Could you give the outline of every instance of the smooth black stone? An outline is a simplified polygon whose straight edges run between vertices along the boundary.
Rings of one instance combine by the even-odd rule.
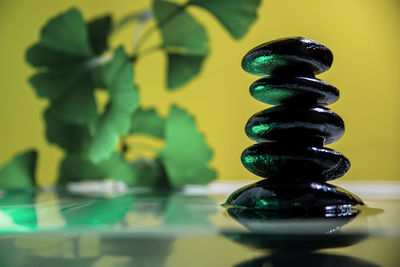
[[[340,153],[327,148],[302,145],[296,145],[290,143],[286,144],[282,142],[270,142],[266,143],[255,144],[243,151],[241,158],[243,165],[251,172],[264,178],[277,179],[282,181],[287,180],[324,181],[336,179],[344,175],[350,169],[350,161]]]
[[[335,266],[346,267],[376,267],[380,266],[372,262],[350,256],[330,254],[312,253],[304,253],[293,251],[283,251],[283,252],[272,254],[273,255],[264,256],[241,263],[234,266],[235,267],[301,267],[305,266],[310,267],[331,267]]]
[[[352,206],[347,207],[342,205],[334,206],[327,209],[323,205],[319,208],[315,208],[305,209],[301,208],[277,209],[272,209],[244,208],[241,206],[236,207],[226,203],[222,204],[225,206],[229,215],[240,223],[246,226],[255,223],[262,227],[268,228],[268,225],[272,222],[277,222],[286,220],[297,221],[318,220],[323,225],[330,225],[329,230],[343,226],[360,214],[361,210]],[[267,203],[267,205],[271,205],[271,203],[260,201],[263,203]],[[284,206],[287,207],[286,203],[278,205]],[[273,203],[277,205],[279,203]],[[359,197],[353,196],[355,198]]]
[[[248,185],[237,190],[229,196],[223,206],[229,209],[233,208],[240,209],[246,209],[259,210],[269,212],[279,212],[281,216],[287,215],[295,217],[299,215],[306,217],[320,216],[330,217],[330,214],[340,214],[343,210],[347,210],[353,207],[364,205],[363,201],[357,196],[340,187],[326,183],[298,181],[282,182],[269,179],[264,179],[255,183]]]
[[[368,235],[364,233],[336,234],[295,234],[251,233],[223,232],[222,234],[229,239],[245,246],[258,249],[281,250],[295,252],[295,251],[300,252],[312,251],[320,249],[346,247],[356,244],[366,239]]]
[[[257,113],[250,118],[245,127],[245,131],[249,138],[257,142],[281,141],[286,142],[300,143],[310,145],[316,144],[312,140],[321,140],[323,145],[329,144],[335,142],[341,138],[344,133],[344,122],[338,115],[326,108],[319,106],[303,106],[281,105],[275,107],[269,108]]]
[[[310,77],[323,72],[329,69],[333,60],[333,54],[328,48],[319,43],[312,40],[301,37],[294,37],[275,40],[260,45],[254,48],[247,53],[242,60],[242,68],[249,73],[262,76],[310,76]]]
[[[302,209],[297,210],[293,209],[289,212],[284,210],[282,211],[273,211],[264,209],[234,208],[227,208],[227,212],[231,217],[251,231],[258,233],[268,233],[275,234],[279,233],[292,234],[310,234],[314,235],[321,234],[332,234],[339,231],[343,226],[351,221],[360,213],[360,209],[338,206],[337,208],[327,209],[326,208],[306,210]]]
[[[254,82],[250,87],[250,94],[256,99],[262,102],[273,105],[277,105],[291,103],[314,104],[325,106],[334,103],[339,97],[339,90],[335,87],[316,78],[302,77],[278,77],[268,77],[262,78]]]

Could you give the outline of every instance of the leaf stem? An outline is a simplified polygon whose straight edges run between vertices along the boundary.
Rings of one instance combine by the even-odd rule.
[[[153,18],[153,12],[149,8],[148,15],[141,18],[135,26],[132,39],[132,47],[135,48],[140,39],[140,38],[147,23]]]
[[[152,11],[149,7],[138,12],[134,12],[124,16],[121,20],[114,25],[111,31],[111,35],[115,33],[125,26],[137,20],[141,21],[150,19],[153,16]]]
[[[99,66],[110,62],[113,58],[113,54],[111,53],[106,53],[95,57],[91,59],[87,62],[86,63],[86,67],[87,65],[88,69],[93,69]]]

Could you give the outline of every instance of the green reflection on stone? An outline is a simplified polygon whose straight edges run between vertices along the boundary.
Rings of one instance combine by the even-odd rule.
[[[250,94],[256,99],[264,103],[270,104],[273,105],[278,105],[282,103],[284,101],[291,98],[292,97],[298,95],[300,95],[300,93],[290,89],[286,88],[276,88],[272,86],[261,86],[262,85],[250,89]]]
[[[288,61],[283,56],[277,55],[261,55],[259,56],[255,56],[250,59],[243,61],[242,66],[246,71],[252,74],[264,76],[266,75],[270,75],[271,70],[275,68],[277,67],[275,66],[282,66],[286,65]]]
[[[255,125],[251,128],[253,133],[257,135],[260,134],[262,134],[269,131],[271,128],[269,124],[258,124],[260,125]]]

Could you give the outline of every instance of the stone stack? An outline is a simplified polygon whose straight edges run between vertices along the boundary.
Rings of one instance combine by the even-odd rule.
[[[257,113],[250,118],[245,127],[246,135],[257,143],[244,150],[241,157],[243,165],[251,172],[266,179],[240,189],[232,194],[224,205],[232,208],[273,211],[283,214],[330,214],[340,216],[349,212],[349,208],[364,204],[361,199],[339,187],[326,183],[326,181],[336,179],[344,175],[350,168],[350,161],[340,153],[323,146],[335,142],[341,138],[344,132],[344,121],[336,114],[325,107],[339,99],[339,91],[333,86],[314,77],[329,69],[333,60],[332,52],[320,43],[300,37],[277,40],[265,43],[249,51],[242,60],[242,67],[247,72],[264,77],[254,82],[250,87],[250,94],[259,101],[275,106]]]

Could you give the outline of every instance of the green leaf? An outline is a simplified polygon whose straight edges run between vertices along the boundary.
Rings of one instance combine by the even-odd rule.
[[[81,14],[78,9],[72,8],[66,12],[50,20],[45,27],[41,30],[40,42],[44,47],[54,51],[64,52],[66,54],[85,57],[90,57],[94,55],[88,41],[88,37],[86,25]]]
[[[232,36],[233,38],[238,39],[242,38],[248,30],[251,24],[256,20],[257,16],[256,11],[260,4],[261,0],[195,0],[190,0],[189,4],[197,5],[211,12],[221,23]]]
[[[106,50],[108,49],[108,37],[111,32],[112,22],[112,18],[108,15],[103,17],[94,19],[88,23],[89,41],[91,46],[93,50],[96,54],[100,54]]]
[[[130,133],[138,133],[147,134],[156,137],[163,138],[164,136],[165,119],[160,116],[154,108],[144,109],[139,107],[133,114],[131,118],[131,126]]]
[[[37,157],[37,152],[33,150],[28,151],[24,152],[17,155],[9,162],[2,166],[0,173],[0,188],[7,189],[27,188],[35,186],[35,176]]]
[[[89,151],[89,158],[95,163],[99,162],[106,159],[114,152],[120,136],[129,132],[130,126],[131,116],[138,106],[138,92],[134,84],[133,71],[128,56],[121,46],[114,53],[112,61],[101,69],[104,86],[109,92],[109,102],[104,113],[100,119],[96,134],[93,138]]]
[[[65,73],[69,72],[71,69],[70,67],[80,63],[83,60],[89,58],[81,54],[81,56],[73,54],[67,54],[66,52],[54,50],[51,48],[46,48],[43,44],[39,44],[35,44],[28,48],[26,55],[26,59],[28,63],[35,67],[61,67],[59,68],[65,67]]]
[[[160,153],[161,158],[169,178],[171,185],[176,186],[182,186],[186,184],[205,184],[210,182],[216,178],[216,171],[206,166],[212,157],[212,151],[205,142],[204,135],[199,132],[196,126],[195,121],[193,116],[189,114],[184,110],[176,106],[173,106],[167,119],[165,131],[166,146]]]
[[[92,129],[95,127],[99,116],[98,114],[96,101],[93,93],[91,81],[86,80],[82,80],[72,88],[70,88],[69,92],[63,96],[63,98],[52,102],[50,109],[53,114],[60,120],[70,123],[85,125]]]
[[[154,1],[153,8],[153,12],[158,23],[163,42],[162,45],[166,52],[168,57],[168,70],[167,85],[168,89],[175,89],[184,85],[199,73],[203,62],[209,52],[208,43],[208,39],[205,28],[192,16],[184,9],[186,8],[170,2],[160,1]]]
[[[204,55],[209,52],[208,45],[208,40],[205,28],[181,6],[170,2],[162,1],[154,1],[153,11],[163,38],[163,47],[169,52],[183,54],[200,55]]]
[[[47,109],[44,114],[44,118],[46,123],[46,135],[49,142],[53,143],[58,145],[64,149],[69,153],[78,154],[82,154],[87,153],[91,137],[87,127],[77,124],[68,124],[63,121],[58,119],[50,109]]]
[[[135,180],[135,174],[130,163],[125,160],[121,154],[114,152],[109,159],[100,162],[96,164],[90,161],[89,159],[81,157],[78,155],[68,154],[64,159],[61,165],[60,170],[59,184],[64,184],[68,182],[72,182],[96,180],[115,180],[124,182],[129,185],[133,184]]]
[[[172,54],[168,54],[168,71],[169,78],[167,82],[168,89],[173,89],[181,87],[187,83],[191,78],[196,76],[200,72],[203,62],[205,58],[204,56],[195,56]]]
[[[35,90],[39,97],[47,98],[51,101],[55,101],[63,98],[63,96],[67,94],[71,88],[73,89],[77,85],[79,86],[82,75],[80,68],[76,68],[77,65],[71,67],[67,65],[66,67],[55,68],[42,72],[40,72],[32,76],[29,81]]]
[[[39,96],[47,98],[54,103],[53,108],[60,120],[64,120],[69,123],[74,123],[86,125],[96,123],[97,117],[97,110],[92,90],[94,86],[91,80],[91,71],[95,68],[98,61],[93,59],[95,55],[89,43],[89,35],[87,31],[87,27],[80,13],[77,9],[71,9],[66,12],[50,20],[42,29],[39,42],[28,49],[26,56],[27,61],[32,65],[36,67],[41,67],[38,73],[31,77],[30,82],[35,89]]]
[[[116,50],[110,63],[105,65],[109,59],[108,55],[96,56],[108,49],[107,40],[111,27],[111,18],[107,16],[91,21],[87,26],[77,9],[72,9],[50,20],[42,30],[39,43],[31,47],[27,53],[27,59],[34,67],[42,67],[39,72],[30,79],[39,96],[50,99],[50,107],[46,112],[46,121],[55,125],[47,125],[47,133],[50,142],[56,143],[71,153],[78,153],[96,163],[108,158],[115,150],[119,135],[127,133],[130,128],[130,117],[138,105],[138,93],[133,82],[133,71],[128,57],[121,47]],[[110,100],[103,115],[100,117],[93,91],[100,86],[108,91]],[[74,35],[64,37],[63,32]],[[71,46],[65,47],[65,41]],[[75,148],[72,142],[77,142]],[[79,138],[85,138],[80,142]]]
[[[27,61],[35,67],[44,66],[61,66],[68,62],[77,62],[78,59],[83,59],[93,57],[94,55],[89,43],[89,38],[86,25],[80,12],[75,7],[62,14],[49,20],[47,24],[42,28],[40,36],[39,43],[29,48],[26,55]]]

